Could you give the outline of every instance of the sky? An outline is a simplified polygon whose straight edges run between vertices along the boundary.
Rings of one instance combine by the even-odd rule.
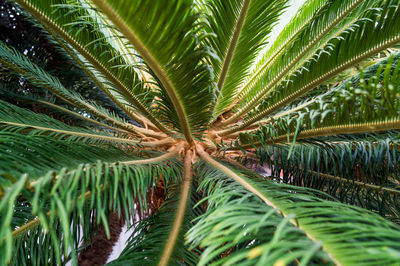
[[[278,22],[272,30],[270,37],[268,39],[268,43],[263,49],[260,53],[256,60],[251,69],[252,69],[253,71],[256,66],[258,61],[262,59],[263,56],[267,50],[278,36],[281,31],[282,31],[286,24],[290,22],[290,21],[296,13],[303,3],[304,3],[308,0],[290,0],[289,2],[289,6],[283,13],[280,17],[279,21]]]
[[[308,0],[291,0],[289,3],[290,6],[287,8],[285,12],[281,15],[280,20],[276,26],[274,28],[271,33],[271,35],[269,39],[269,43],[268,47],[273,42],[282,30],[287,23],[290,22],[291,18],[295,15],[297,11],[301,6],[301,5],[307,1]]]

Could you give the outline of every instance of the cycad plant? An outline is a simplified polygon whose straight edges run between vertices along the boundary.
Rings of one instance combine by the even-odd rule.
[[[156,188],[165,188],[163,203],[157,210],[132,224],[133,232],[122,253],[111,265],[400,265],[399,189],[400,141],[400,58],[396,46],[400,41],[400,0],[307,0],[275,40],[268,37],[291,1],[284,0],[15,0],[27,17],[60,52],[82,72],[78,77],[89,79],[94,88],[89,93],[103,94],[114,108],[81,94],[59,79],[64,73],[46,70],[5,42],[0,42],[0,59],[1,73],[35,89],[14,89],[2,78],[0,111],[0,263],[19,265],[60,265],[70,262],[75,265],[80,247],[90,244],[90,236],[101,225],[108,231],[108,216],[112,211],[127,219],[148,212],[151,195]],[[262,176],[242,165],[263,165],[268,172]],[[59,117],[68,117],[68,124]]]

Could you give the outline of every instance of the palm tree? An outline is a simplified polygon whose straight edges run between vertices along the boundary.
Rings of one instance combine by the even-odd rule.
[[[112,212],[128,217],[148,212],[152,191],[161,187],[165,188],[163,203],[157,211],[133,224],[133,232],[122,253],[111,265],[362,265],[399,265],[400,257],[399,203],[400,127],[400,55],[395,47],[400,41],[400,0],[307,0],[274,41],[268,37],[290,0],[135,0],[15,0],[31,17],[47,39],[94,84],[96,90],[113,102],[115,108],[110,108],[72,89],[57,77],[63,74],[47,71],[4,42],[0,42],[0,64],[3,74],[17,77],[17,84],[28,83],[34,90],[9,89],[7,82],[2,83],[0,110],[0,264],[31,265],[76,264],[81,241],[86,244],[98,225],[103,225],[108,233],[108,215]],[[268,175],[262,176],[242,166],[248,163],[267,165]],[[55,113],[66,115],[73,123],[63,123]],[[33,112],[32,105],[44,107],[41,112]]]

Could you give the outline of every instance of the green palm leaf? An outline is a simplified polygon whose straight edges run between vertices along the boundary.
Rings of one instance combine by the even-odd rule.
[[[244,85],[238,98],[243,98],[243,94],[248,93],[250,88],[262,75],[281,54],[285,51],[284,49],[291,44],[313,18],[315,14],[322,6],[326,4],[327,0],[315,0],[311,1],[307,1],[300,9],[290,22],[285,27],[259,62],[257,62],[257,66]]]
[[[360,22],[358,27],[351,32],[344,33],[343,38],[336,39],[322,53],[315,57],[315,60],[309,62],[304,66],[305,70],[300,72],[302,74],[291,77],[285,88],[284,93],[274,93],[264,106],[257,111],[251,122],[254,122],[296,99],[325,81],[349,67],[374,54],[399,42],[399,33],[394,25],[398,24],[398,15],[399,9],[396,1],[390,3],[387,2],[380,13],[373,10],[369,11],[368,19]],[[386,17],[389,19],[383,24],[378,24],[383,22],[382,17]],[[341,54],[337,57],[330,56],[330,54]]]
[[[293,147],[284,144],[269,146],[258,149],[257,153],[261,160],[267,162],[271,167],[271,176],[289,184],[314,188],[328,193],[341,201],[363,207],[374,211],[391,220],[398,222],[399,214],[396,207],[399,202],[398,198],[400,194],[398,183],[399,176],[398,169],[398,136],[391,134],[372,135],[368,137],[362,136],[335,138],[320,138],[297,144]]]
[[[288,79],[292,76],[298,76],[297,72],[301,72],[309,69],[306,63],[310,63],[317,59],[321,59],[325,51],[329,53],[330,46],[334,46],[339,49],[344,47],[340,45],[336,45],[332,44],[325,47],[329,41],[335,42],[340,34],[344,32],[344,34],[353,29],[358,18],[362,21],[369,17],[366,13],[373,7],[378,7],[382,5],[379,1],[369,1],[367,2],[358,0],[356,1],[346,1],[346,3],[332,2],[323,8],[303,31],[292,45],[286,55],[279,57],[282,61],[274,62],[266,76],[255,85],[243,99],[239,104],[238,112],[231,119],[226,122],[235,121],[245,112],[259,104],[261,100],[272,93],[275,86],[281,84],[285,86],[286,82],[281,83],[282,79],[289,74]],[[325,66],[330,66],[334,69],[342,64],[330,65],[325,62]],[[362,40],[362,35],[358,37],[360,42],[367,44]],[[366,49],[371,48],[370,43],[368,43]],[[375,51],[368,51],[377,53],[379,49]],[[354,52],[360,52],[360,49]],[[341,67],[350,67],[346,65]],[[308,60],[313,58],[314,55],[314,60]],[[370,27],[370,30],[375,29]],[[392,28],[387,29],[392,31]],[[374,39],[379,42],[378,39]]]
[[[292,140],[298,138],[302,139],[339,134],[346,134],[390,130],[400,128],[399,117],[399,113],[400,107],[397,96],[400,90],[399,82],[400,68],[398,61],[399,55],[392,56],[383,62],[371,67],[367,72],[368,78],[364,79],[363,70],[359,77],[359,83],[352,83],[357,87],[351,87],[351,82],[346,82],[347,85],[341,86],[329,92],[302,109],[280,118],[274,123],[265,126],[263,130],[265,134],[261,138],[266,141],[269,135],[272,137],[274,142],[282,142]],[[245,135],[241,138],[245,140]]]
[[[87,11],[87,6],[81,6],[74,2],[70,3],[60,0],[50,2],[46,1],[17,1],[21,6],[25,8],[36,18],[53,34],[60,37],[70,45],[88,61],[95,68],[107,78],[117,89],[122,95],[154,123],[165,131],[167,131],[159,122],[137,96],[135,91],[131,90],[135,88],[140,88],[143,86],[132,68],[121,68],[121,66],[126,65],[118,51],[111,45],[107,41],[100,27],[104,27],[104,25],[99,25],[95,23]]]
[[[217,87],[219,91],[216,95],[219,95],[214,111],[214,118],[222,113],[233,101],[238,91],[239,86],[247,76],[250,68],[254,62],[258,53],[263,47],[270,32],[272,27],[276,22],[278,17],[285,5],[285,1],[240,1],[242,0],[228,3],[219,1],[206,1],[207,11],[207,20],[210,28],[209,32],[215,34],[215,37],[209,39],[209,44],[216,52],[221,61],[217,58],[212,58],[212,65],[215,70]]]
[[[197,14],[192,12],[193,6],[192,1],[168,1],[168,4],[155,1],[143,1],[132,3],[128,1],[107,1],[99,0],[94,2],[127,38],[143,58],[152,70],[161,87],[167,94],[170,99],[165,99],[166,108],[172,109],[170,115],[176,117],[175,126],[181,130],[188,141],[192,141],[192,131],[202,130],[210,118],[210,105],[212,101],[212,87],[209,83],[211,77],[209,67],[202,62],[209,57],[208,52],[198,41],[202,33],[198,29]],[[196,89],[196,98],[192,92]],[[144,22],[147,26],[143,27]]]
[[[192,225],[191,220],[197,217],[191,208],[193,204],[189,203],[194,200],[189,198],[189,202],[186,208],[186,212],[182,222],[181,228],[168,259],[162,256],[169,245],[170,234],[173,229],[175,216],[170,214],[178,208],[179,201],[178,196],[173,194],[178,192],[176,188],[172,188],[171,194],[167,200],[160,208],[157,213],[136,224],[134,229],[125,249],[118,258],[106,265],[124,265],[132,263],[144,263],[151,265],[181,265],[183,260],[187,264],[192,265],[196,265],[198,258],[197,250],[191,251],[187,249],[184,244],[184,232],[190,229]]]
[[[296,259],[296,255],[301,258],[308,260],[314,255],[321,258],[325,256],[317,253],[319,247],[314,247],[320,242],[322,249],[329,257],[331,261],[337,264],[356,265],[360,263],[373,265],[378,261],[390,264],[398,262],[398,241],[393,239],[400,237],[397,226],[383,219],[374,219],[375,214],[355,207],[350,207],[337,202],[320,199],[323,194],[314,191],[263,181],[251,174],[240,173],[237,169],[223,165],[206,156],[202,158],[216,168],[207,171],[220,171],[227,177],[235,180],[234,185],[243,184],[247,189],[240,187],[244,193],[253,192],[266,204],[271,208],[279,210],[281,215],[290,221],[288,222],[275,221],[277,228],[273,239],[265,244],[248,248],[245,255],[232,253],[232,258],[226,258],[237,262],[244,257],[248,259],[256,259],[254,263],[272,264],[281,259],[285,265]],[[283,237],[282,241],[292,241],[285,239],[285,231],[290,229],[285,227],[289,222],[305,233],[304,238],[310,239],[314,243],[298,253],[294,250],[295,255],[284,257],[274,256],[274,252],[283,252],[279,249],[287,249],[291,244],[280,246],[274,245],[274,241]],[[211,222],[206,225],[208,214],[199,223],[199,230],[204,231],[204,226],[208,226],[208,232],[214,227],[214,231],[219,231],[223,235],[225,227],[220,223],[216,229]],[[217,193],[210,198],[216,201],[236,203],[225,199],[229,193]],[[204,239],[203,246],[210,248],[209,253],[219,247],[214,237],[212,243]],[[219,181],[223,184],[217,185],[217,191],[225,186],[229,186],[229,182]],[[215,182],[213,178],[207,178],[203,182],[208,183]],[[385,248],[376,246],[376,242],[385,243]],[[262,219],[257,225],[260,229],[266,220]],[[391,255],[386,254],[385,249],[394,251]],[[197,239],[192,238],[195,244],[200,244]],[[226,244],[223,237],[219,245]],[[233,187],[224,188],[232,192]],[[263,257],[266,252],[272,255]],[[196,231],[197,224],[191,231]],[[363,238],[362,242],[354,241]],[[296,241],[302,241],[300,236]],[[241,235],[237,239],[246,237]],[[220,208],[218,203],[216,210]],[[353,227],[354,223],[358,226]],[[208,261],[209,257],[204,259]]]

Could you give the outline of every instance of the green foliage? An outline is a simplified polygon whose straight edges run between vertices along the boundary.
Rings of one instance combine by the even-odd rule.
[[[337,129],[347,127],[349,131],[342,129],[341,132],[346,133],[355,133],[384,130],[386,125],[390,123],[395,123],[399,120],[400,100],[399,102],[400,88],[400,64],[398,60],[400,55],[396,54],[368,68],[365,72],[361,70],[360,74],[345,82],[340,86],[331,90],[324,94],[316,97],[305,106],[273,121],[254,134],[241,134],[242,143],[259,141],[262,143],[281,142],[282,139],[291,139],[324,136],[329,135]],[[304,102],[297,105],[303,106]],[[357,130],[356,126],[362,128]]]
[[[360,208],[350,207],[341,203],[329,200],[329,196],[315,190],[299,188],[263,180],[251,173],[228,166],[239,175],[247,183],[264,195],[270,202],[263,212],[260,208],[260,200],[237,183],[232,181],[227,174],[207,166],[201,174],[205,177],[200,186],[204,191],[209,208],[205,214],[199,217],[199,221],[189,232],[189,237],[194,246],[199,245],[206,249],[201,258],[201,263],[205,265],[225,250],[233,248],[229,256],[213,263],[217,265],[225,263],[232,264],[241,262],[248,265],[273,265],[278,262],[285,265],[298,259],[304,265],[313,264],[320,265],[332,263],[348,265],[384,263],[389,265],[397,263],[399,256],[398,249],[400,244],[395,239],[400,237],[396,226],[382,218],[378,219],[370,219],[374,214]],[[392,250],[391,255],[387,254],[385,250]]]
[[[349,31],[349,25],[351,29],[356,26],[352,25],[360,16],[364,17],[363,13],[375,6],[376,7],[380,1],[372,1],[350,0],[342,2],[330,1],[316,13],[312,21],[305,27],[301,31],[286,49],[285,54],[278,57],[264,77],[258,81],[248,93],[244,95],[243,99],[240,105],[246,108],[253,108],[264,97],[272,92],[273,88],[284,78],[289,79],[292,74],[296,75],[308,67],[303,65],[313,54],[317,58],[322,54],[324,50],[328,50],[325,46],[330,39],[336,40],[339,35],[344,31]],[[280,84],[285,84],[288,82],[283,82]],[[289,77],[285,78],[286,77],[289,73]]]
[[[106,131],[101,131],[70,126],[43,114],[37,114],[29,110],[23,109],[0,100],[0,105],[3,109],[0,109],[0,117],[1,131],[7,132],[12,131],[20,132],[25,130],[32,135],[39,135],[46,134],[55,138],[74,140],[79,140],[90,143],[114,143],[122,145],[129,149],[130,146],[140,143],[140,141],[135,141],[122,137],[116,137],[112,134]]]
[[[196,219],[196,224],[188,233],[188,240],[192,248],[199,246],[204,249],[199,265],[231,265],[235,264],[252,265],[273,265],[280,262],[284,264],[294,263],[298,260],[306,266],[311,261],[329,265],[330,259],[324,252],[319,250],[321,245],[307,238],[303,231],[298,229],[289,222],[292,217],[283,218],[278,210],[262,203],[260,199],[251,194],[239,184],[235,182],[217,170],[200,163],[199,168],[199,175],[202,180],[198,190],[203,192],[203,198],[198,204],[207,201],[207,211]],[[226,257],[222,255],[227,252],[232,254]]]
[[[341,201],[363,207],[372,210],[399,224],[399,217],[398,207],[400,194],[398,188],[399,172],[398,133],[365,136],[363,135],[332,138],[319,138],[299,143],[294,146],[282,144],[273,145],[259,149],[257,153],[261,161],[265,161],[271,166],[272,176],[283,176],[279,180],[292,185],[310,187],[324,191],[335,197]]]
[[[82,163],[73,168],[64,168],[56,172],[50,171],[37,179],[28,188],[18,185],[20,181],[8,188],[5,197],[10,204],[2,207],[2,214],[1,218],[2,224],[12,219],[13,208],[17,210],[24,206],[30,209],[26,214],[25,221],[28,222],[33,216],[40,220],[41,228],[19,232],[13,248],[15,253],[11,254],[10,241],[2,247],[3,263],[13,257],[14,264],[19,265],[20,261],[30,262],[36,266],[46,262],[54,264],[60,264],[61,255],[74,258],[82,235],[87,242],[94,225],[102,223],[108,231],[108,222],[107,217],[110,209],[116,210],[119,214],[123,213],[127,217],[133,214],[137,208],[143,212],[147,207],[146,197],[140,197],[147,194],[148,189],[156,186],[159,177],[163,176],[166,181],[179,181],[179,164],[172,162],[171,168],[163,164],[136,166],[126,166],[121,163],[106,163],[99,161],[95,163],[87,164]],[[24,198],[16,199],[13,193],[21,192]],[[4,232],[1,237],[10,237],[10,232]],[[38,238],[44,245],[37,245]],[[45,244],[52,246],[50,251]],[[26,181],[26,177],[19,180]],[[91,215],[95,215],[95,222]],[[24,219],[18,217],[19,222]]]
[[[113,212],[130,223],[133,216],[141,218],[128,226],[134,230],[121,255],[109,265],[147,264],[154,265],[398,265],[400,260],[400,177],[400,133],[400,52],[400,0],[309,0],[304,4],[275,40],[268,38],[291,1],[266,0],[165,0],[16,0],[6,6],[13,11],[3,13],[13,20],[14,32],[1,31],[0,39],[0,265],[76,265],[80,251],[88,245],[100,226],[110,237],[109,216]],[[241,165],[265,167],[269,176],[261,176]],[[15,36],[28,36],[18,44]]]
[[[165,93],[162,94],[160,104],[167,120],[173,123],[176,128],[184,131],[185,135],[192,132],[203,132],[211,115],[209,106],[213,104],[212,93],[214,86],[211,82],[212,74],[209,66],[204,62],[209,60],[210,52],[204,45],[202,41],[205,37],[202,27],[198,20],[199,14],[195,12],[194,3],[190,0],[176,0],[164,2],[140,1],[109,1],[97,0],[93,2],[109,16],[113,14],[110,18],[141,54],[143,58],[157,77],[157,83]],[[125,24],[121,24],[116,20],[122,20]],[[189,128],[190,132],[185,132],[185,127]],[[126,25],[130,29],[125,29]]]
[[[399,33],[395,28],[399,23],[399,17],[400,9],[396,1],[382,1],[386,3],[379,12],[375,9],[364,9],[365,15],[349,28],[347,28],[339,35],[334,38],[322,49],[315,53],[311,59],[300,67],[297,71],[271,93],[271,97],[251,116],[262,113],[263,117],[277,110],[295,98],[305,94],[307,92],[316,87],[316,83],[320,83],[341,72],[348,67],[365,59],[378,51],[392,46],[399,41]],[[360,1],[365,5],[369,5],[376,1]],[[390,18],[386,21],[385,17]]]
[[[159,263],[164,249],[167,244],[168,237],[173,228],[173,224],[179,201],[179,188],[175,185],[171,185],[166,201],[154,215],[148,217],[134,225],[134,229],[127,243],[126,247],[122,252],[119,258],[107,265],[115,265],[138,264],[144,263],[150,265],[155,265]],[[194,202],[198,201],[198,197],[195,192],[191,191],[189,201],[187,205],[183,224],[180,230],[174,250],[168,265],[183,265],[187,264],[192,265],[197,265],[200,250],[196,248],[190,251],[184,243],[184,235],[193,225],[192,220],[198,216],[201,210],[193,208]]]
[[[266,40],[284,7],[287,1],[231,1],[229,4],[222,1],[212,1],[204,1],[207,8],[206,12],[209,29],[209,33],[216,34],[208,39],[209,45],[215,50],[218,57],[211,58],[216,77],[216,82],[220,88],[219,97],[214,110],[214,117],[218,116],[232,103],[236,96],[240,85],[248,75],[249,70],[255,60],[257,55],[266,44]]]

